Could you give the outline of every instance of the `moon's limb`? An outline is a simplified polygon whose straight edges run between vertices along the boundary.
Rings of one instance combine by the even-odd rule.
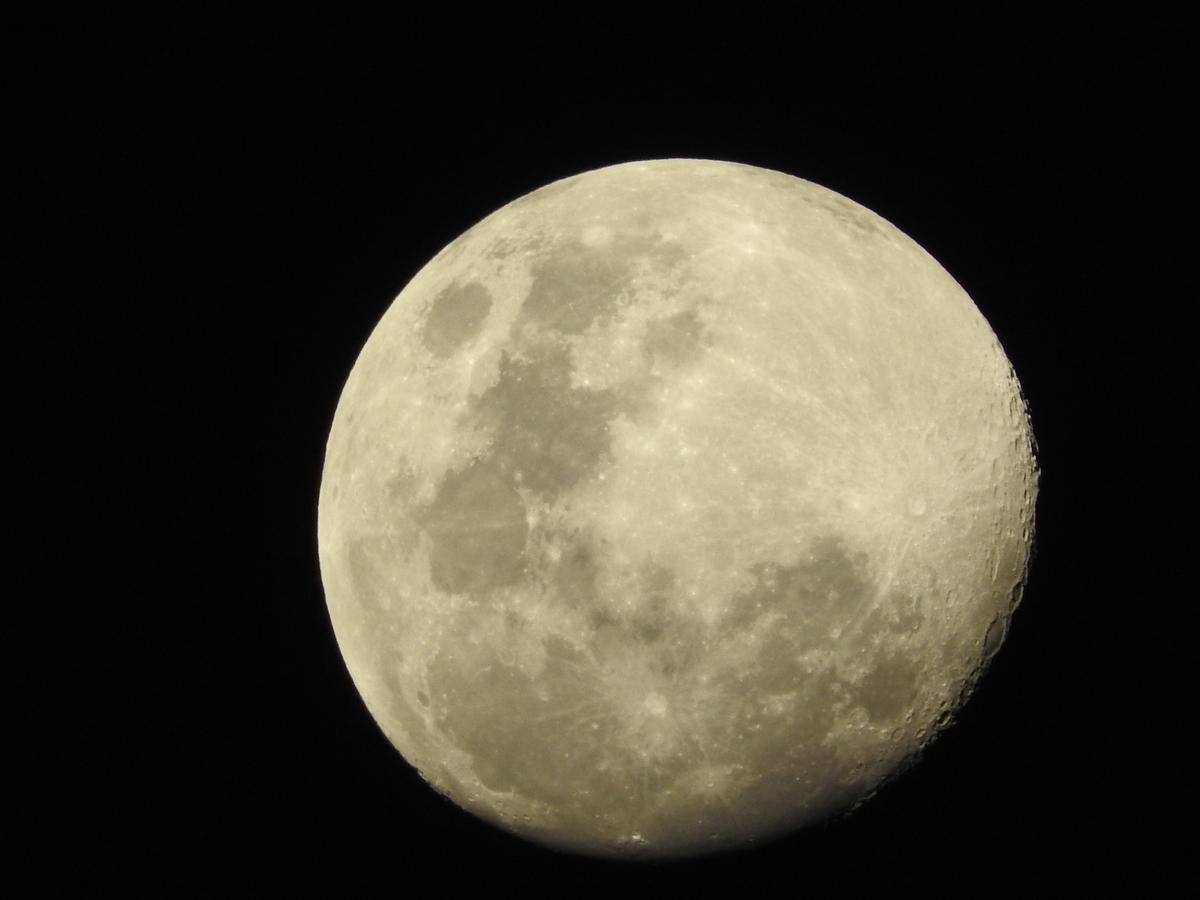
[[[857,803],[922,747],[966,694],[1000,641],[1027,572],[1037,477],[1027,413],[1015,377],[995,337],[967,295],[930,256],[885,220],[831,191],[780,173],[711,161],[663,160],[617,166],[559,181],[497,211],[446,248],[412,280],[375,329],[347,381],[329,438],[319,511],[320,562],[335,632],[354,681],[390,740],[434,786],[485,819],[540,841],[589,853],[683,854],[758,840]]]

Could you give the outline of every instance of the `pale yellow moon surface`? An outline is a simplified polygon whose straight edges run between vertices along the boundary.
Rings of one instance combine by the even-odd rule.
[[[681,856],[751,844],[843,812],[870,794],[944,726],[1002,640],[1028,571],[1038,474],[1025,401],[998,340],[967,294],[930,255],[883,218],[830,190],[785,174],[728,162],[670,159],[616,165],[555,182],[494,212],[444,249],[410,281],[371,334],[344,387],[329,436],[319,504],[319,559],[334,631],[353,681],[388,739],[433,787],[482,819],[543,844],[598,856]]]

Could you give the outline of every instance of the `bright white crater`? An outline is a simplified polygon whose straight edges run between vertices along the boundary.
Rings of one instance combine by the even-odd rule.
[[[352,679],[387,737],[434,788],[488,822],[547,845],[597,855],[678,856],[756,842],[850,809],[901,768],[949,719],[999,645],[1022,590],[1030,552],[1037,474],[1026,407],[1012,370],[991,329],[962,288],[920,247],[884,219],[830,190],[777,172],[720,161],[659,160],[614,166],[555,182],[498,210],[449,245],[415,276],[376,326],[347,380],[329,438],[319,505],[319,557],[332,623]]]

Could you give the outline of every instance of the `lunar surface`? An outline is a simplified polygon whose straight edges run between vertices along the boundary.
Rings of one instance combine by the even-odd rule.
[[[335,635],[355,684],[386,736],[432,786],[478,817],[542,844],[597,856],[682,857],[764,840],[853,808],[899,770],[948,722],[1002,642],[1028,570],[1038,473],[1025,402],[997,338],[965,292],[936,261],[889,222],[832,191],[778,172],[711,160],[660,160],[612,166],[553,183],[501,208],[450,244],[412,279],[372,332],[345,385],[329,436],[317,518],[321,569]]]

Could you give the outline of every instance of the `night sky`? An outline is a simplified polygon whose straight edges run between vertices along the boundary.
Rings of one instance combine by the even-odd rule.
[[[742,5],[702,17],[564,6],[551,18],[512,19],[512,11],[344,16],[309,9],[253,18],[233,7],[62,24],[89,52],[85,63],[45,26],[26,81],[50,100],[29,103],[67,167],[105,192],[106,204],[83,203],[68,227],[102,245],[117,282],[58,301],[76,350],[78,431],[97,446],[76,484],[88,516],[86,577],[97,599],[76,621],[101,642],[86,722],[47,757],[80,786],[54,798],[41,831],[86,884],[177,892],[369,894],[419,897],[487,892],[684,896],[695,887],[744,895],[818,896],[1144,886],[1164,861],[1146,849],[1153,812],[1140,759],[1150,726],[1145,673],[1190,592],[1162,581],[1177,556],[1165,496],[1184,493],[1173,455],[1183,444],[1167,366],[1187,357],[1165,273],[1173,265],[1151,208],[1177,179],[1166,126],[1183,115],[1158,47],[1170,24],[1018,17],[875,11],[760,15]],[[374,726],[343,667],[324,605],[316,555],[316,501],[326,438],[339,392],[363,341],[405,282],[442,247],[497,207],[555,179],[621,161],[670,156],[726,159],[780,170],[834,189],[884,216],[929,251],[970,294],[1006,348],[1030,405],[1042,470],[1035,565],[1007,642],[960,719],[909,772],[851,818],[753,850],[689,863],[630,866],[555,854],[490,829],[429,790]]]

